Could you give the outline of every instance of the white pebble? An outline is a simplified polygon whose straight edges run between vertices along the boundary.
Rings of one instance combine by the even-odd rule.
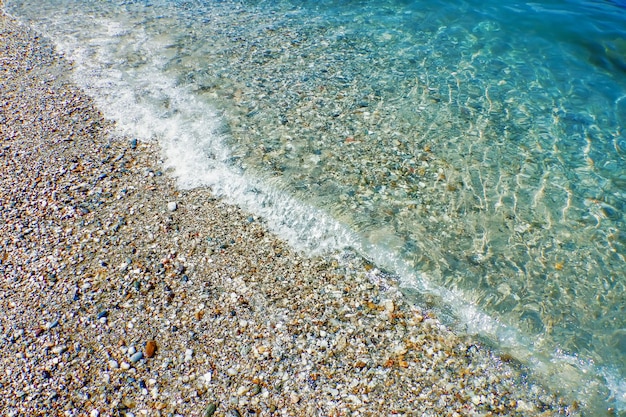
[[[109,368],[112,369],[118,369],[119,367],[119,366],[118,362],[114,360],[110,360],[109,363]]]
[[[63,345],[58,345],[60,346],[55,346],[52,350],[53,353],[58,354],[64,353],[67,349],[67,347]]]
[[[390,314],[394,312],[395,308],[395,306],[392,300],[385,300],[381,303],[384,308],[386,312]]]
[[[177,209],[177,203],[175,202],[168,202],[167,205],[168,210],[171,211],[176,211]]]
[[[205,384],[209,384],[211,382],[212,378],[212,372],[207,372],[201,377]]]

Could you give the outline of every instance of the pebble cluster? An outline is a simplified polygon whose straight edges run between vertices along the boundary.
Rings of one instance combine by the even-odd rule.
[[[111,127],[89,99],[69,81],[70,65],[36,34],[5,16],[0,18],[0,410],[2,416],[199,416],[310,415],[529,416],[578,415],[577,409],[535,385],[524,383],[520,371],[478,344],[457,337],[428,312],[407,304],[395,285],[359,259],[307,258],[295,253],[265,229],[262,220],[213,198],[209,189],[177,190],[172,179],[160,172],[159,151],[155,144],[111,136]]]

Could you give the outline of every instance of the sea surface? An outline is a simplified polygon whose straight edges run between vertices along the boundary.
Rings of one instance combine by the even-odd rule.
[[[532,2],[492,0],[450,2],[441,0],[316,1],[176,0],[9,0],[6,11],[48,36],[74,65],[74,80],[94,98],[103,112],[117,123],[120,135],[160,141],[165,169],[178,179],[180,187],[211,187],[215,193],[260,215],[298,250],[314,255],[351,251],[367,259],[379,273],[397,279],[412,302],[435,311],[458,331],[473,335],[503,354],[518,360],[534,379],[578,401],[589,415],[626,414],[626,5],[625,1],[559,0]]]

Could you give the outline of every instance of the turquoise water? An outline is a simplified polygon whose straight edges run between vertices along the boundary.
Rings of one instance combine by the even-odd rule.
[[[100,1],[24,0],[8,2],[8,11],[46,33],[75,64],[75,77],[125,134],[162,142],[165,164],[183,187],[206,186],[267,218],[271,225],[297,248],[315,254],[351,248],[397,278],[415,302],[438,310],[443,318],[458,329],[485,338],[498,349],[519,359],[539,379],[565,394],[572,393],[592,415],[609,407],[626,414],[626,122],[626,7],[615,1],[496,2],[370,1]]]

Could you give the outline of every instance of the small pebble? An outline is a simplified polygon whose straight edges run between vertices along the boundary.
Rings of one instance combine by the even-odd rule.
[[[133,354],[130,359],[132,363],[136,363],[137,362],[143,358],[143,352],[139,351]]]
[[[58,345],[60,346],[55,346],[52,350],[53,353],[57,354],[61,354],[67,351],[67,347],[64,345]]]
[[[156,351],[157,347],[156,342],[153,340],[149,340],[146,344],[145,352],[145,356],[148,358],[149,358],[153,357]]]
[[[177,210],[178,207],[176,202],[168,202],[167,205],[167,209],[172,212]]]
[[[213,403],[210,403],[205,409],[203,415],[203,417],[209,417],[213,416],[216,411],[217,407],[217,405]]]

